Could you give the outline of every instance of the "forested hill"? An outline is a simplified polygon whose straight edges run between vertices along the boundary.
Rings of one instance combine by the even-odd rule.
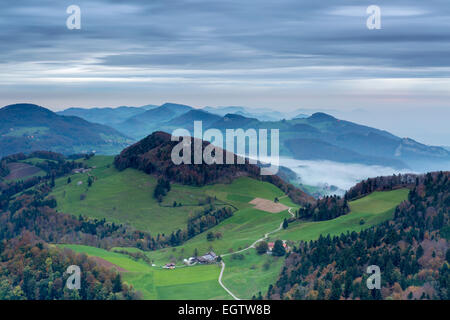
[[[61,116],[45,108],[31,104],[15,104],[0,108],[0,157],[21,152],[31,152],[37,150],[48,150],[65,154],[84,153],[95,151],[106,154],[113,154],[130,144],[131,140],[121,133],[107,126],[89,122],[83,119],[73,116]]]
[[[373,178],[369,178],[358,183],[346,192],[345,197],[348,200],[352,200],[363,196],[371,193],[375,191],[383,191],[390,190],[408,187],[406,188],[412,189],[415,185],[423,184],[427,176],[424,174],[403,174],[395,175],[391,176],[381,176]]]
[[[161,176],[170,181],[176,182],[188,185],[201,186],[209,184],[230,182],[236,178],[243,176],[247,176],[272,183],[288,194],[292,200],[300,204],[313,203],[314,199],[299,189],[286,182],[276,175],[265,176],[260,174],[260,169],[257,165],[249,164],[248,159],[245,159],[245,164],[237,164],[237,156],[233,154],[235,164],[206,164],[203,160],[201,164],[194,164],[194,145],[193,138],[184,137],[191,140],[191,164],[185,164],[175,165],[171,158],[172,149],[180,142],[171,141],[171,135],[163,132],[155,132],[137,143],[123,150],[115,159],[114,163],[117,169],[122,170],[129,168],[134,168],[153,175]],[[211,144],[203,140],[202,147],[202,153]],[[225,163],[225,150],[223,161]]]
[[[77,254],[70,250],[61,250],[50,246],[29,232],[24,232],[20,237],[7,240],[0,240],[0,300],[101,300],[136,299],[140,297],[134,290],[123,283],[120,274],[99,266],[85,255]],[[77,265],[82,269],[81,276],[80,290],[71,290],[66,287],[66,282],[70,275],[66,271],[69,265]]]
[[[46,172],[45,176],[30,177],[26,180],[10,181],[0,184],[0,300],[11,299],[17,300],[28,299],[52,300],[67,299],[87,299],[91,300],[120,299],[134,299],[140,297],[133,289],[124,284],[118,274],[99,266],[85,255],[77,255],[72,252],[60,249],[48,243],[81,243],[105,247],[109,245],[136,246],[138,242],[142,244],[152,244],[150,235],[101,220],[78,217],[57,212],[55,199],[47,196],[55,184],[55,178],[63,176],[74,169],[80,168],[81,163],[66,160],[62,155],[49,152],[35,152],[29,155],[19,154],[2,159],[2,163],[10,161],[29,160],[36,155],[50,160],[45,160],[37,164]],[[64,273],[69,265],[78,265],[82,269],[80,290],[68,290],[65,285],[69,275]]]
[[[348,201],[355,200],[370,194],[376,191],[386,191],[404,188],[412,189],[419,184],[423,184],[426,178],[426,174],[403,174],[395,175],[389,176],[381,176],[361,181],[347,191],[343,198],[335,195],[324,197],[316,200],[316,202],[312,204],[307,204],[298,210],[296,217],[298,219],[310,219],[317,221],[329,220],[348,213],[350,210],[348,206]]]
[[[343,234],[337,237],[322,237],[315,241],[300,243],[288,257],[278,280],[274,286],[270,286],[267,295],[268,299],[450,299],[450,253],[449,249],[450,229],[449,223],[450,199],[450,172],[436,172],[424,175],[412,188],[406,201],[399,205],[395,210],[394,219],[359,233]],[[381,271],[381,290],[369,290],[366,285],[367,274],[365,269],[370,265],[378,265]]]

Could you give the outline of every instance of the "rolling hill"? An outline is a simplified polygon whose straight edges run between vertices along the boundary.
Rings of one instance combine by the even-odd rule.
[[[271,200],[286,193],[295,201],[302,203],[314,202],[313,198],[276,176],[259,176],[260,168],[252,164],[216,165],[208,165],[204,163],[197,165],[180,164],[176,166],[171,159],[171,150],[176,143],[168,133],[156,132],[144,139],[125,149],[117,156],[96,156],[83,162],[85,167],[91,168],[89,172],[79,173],[71,175],[71,179],[75,183],[67,183],[67,177],[57,179],[52,195],[57,201],[59,210],[77,215],[82,214],[93,218],[106,219],[131,226],[139,230],[149,231],[153,234],[159,233],[166,234],[185,227],[189,216],[203,210],[208,198],[214,198],[216,208],[227,206],[240,207],[235,201],[247,203],[257,197],[256,190],[262,198],[267,193],[266,189],[279,191],[268,193]],[[153,195],[161,177],[170,181],[170,189],[160,201]],[[226,192],[229,183],[238,185],[242,179],[247,179],[246,187],[240,191],[243,193],[228,199]],[[206,115],[216,117],[202,111],[197,111]],[[95,181],[88,186],[89,179]],[[203,142],[204,148],[210,143]],[[250,193],[253,197],[245,196]]]
[[[49,110],[39,106],[31,104],[16,104],[0,108],[0,156],[21,152],[28,152],[38,150],[48,150],[66,154],[70,154],[95,151],[100,153],[111,154],[117,152],[126,146],[131,142],[129,138],[114,129],[103,125],[91,123],[83,119],[72,116],[61,116]]]
[[[56,185],[51,195],[57,200],[58,210],[75,215],[86,215],[93,218],[101,219],[129,225],[138,230],[148,231],[152,234],[168,234],[186,226],[189,215],[202,210],[206,202],[207,197],[216,195],[203,188],[197,188],[175,184],[171,184],[171,189],[160,204],[153,196],[154,191],[157,184],[157,178],[132,168],[120,171],[113,167],[114,157],[110,156],[96,156],[83,162],[88,167],[93,168],[89,172],[69,175],[74,183],[67,184],[67,176],[56,180]],[[95,177],[95,181],[92,186],[88,187],[89,176]],[[225,197],[223,201],[216,201],[217,206],[221,207],[227,202]],[[174,201],[179,204],[173,207]]]
[[[260,175],[261,170],[259,166],[249,163],[247,158],[243,164],[237,164],[237,155],[231,154],[234,160],[233,164],[226,164],[227,152],[223,152],[222,164],[213,163],[209,165],[202,160],[198,165],[194,163],[194,151],[195,143],[193,138],[189,136],[190,141],[191,155],[191,164],[184,163],[175,164],[172,159],[172,150],[179,142],[171,140],[172,136],[163,132],[155,132],[137,143],[123,150],[119,155],[115,157],[114,164],[117,169],[121,171],[130,168],[137,169],[153,175],[165,177],[163,178],[186,185],[199,186],[224,182],[230,182],[239,177],[246,176],[273,184],[288,194],[293,201],[302,204],[314,202],[313,198],[294,186],[286,182],[276,175]],[[203,141],[201,145],[201,155],[210,144],[209,142]]]

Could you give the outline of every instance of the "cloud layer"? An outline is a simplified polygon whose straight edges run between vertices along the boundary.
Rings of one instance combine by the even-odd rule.
[[[2,1],[0,13],[0,101],[2,105],[19,101],[37,102],[56,109],[77,105],[81,106],[159,103],[169,100],[198,105],[218,105],[235,104],[281,108],[357,108],[390,110],[394,107],[416,110],[430,106],[447,110],[450,93],[450,6],[446,0],[371,1],[357,0],[300,1],[296,0],[219,0],[155,0],[149,1],[77,0],[9,1]],[[366,8],[374,3],[382,9],[382,30],[366,29]],[[82,16],[82,30],[66,29],[66,8],[73,4],[80,5]]]

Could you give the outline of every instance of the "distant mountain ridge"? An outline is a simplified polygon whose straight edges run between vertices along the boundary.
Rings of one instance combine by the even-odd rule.
[[[65,116],[76,116],[84,119],[90,122],[98,123],[108,125],[123,122],[124,120],[137,115],[157,107],[159,106],[153,105],[146,105],[148,106],[136,107],[122,106],[115,108],[106,107],[104,108],[69,108],[56,113]]]
[[[39,150],[47,150],[66,154],[75,153],[96,151],[102,153],[116,153],[131,143],[131,140],[123,134],[112,128],[99,124],[89,122],[81,118],[73,116],[61,116],[45,108],[31,104],[15,104],[0,108],[0,156],[21,152],[29,152]]]
[[[276,121],[284,119],[289,119],[293,116],[280,112],[262,108],[247,108],[239,106],[229,106],[227,107],[207,107],[203,108],[203,110],[217,115],[224,116],[227,114],[235,114],[240,115],[251,118],[256,118],[261,121]]]
[[[280,129],[280,154],[286,156],[301,160],[328,160],[342,162],[389,166],[396,168],[420,168],[424,163],[429,164],[434,163],[438,166],[443,165],[444,167],[450,165],[450,152],[444,148],[424,145],[411,139],[398,137],[386,131],[377,129],[338,119],[323,112],[318,112],[306,118],[296,118],[292,120],[270,121],[260,121],[255,118],[249,118],[236,114],[228,114],[215,123],[211,124],[206,128],[217,128],[225,133],[225,129]]]
[[[203,109],[194,109],[182,114],[177,117],[172,119],[161,126],[160,129],[166,132],[170,132],[177,128],[183,128],[193,133],[194,127],[194,121],[202,121],[202,125],[206,128],[211,126],[223,117],[201,110]]]
[[[280,155],[301,160],[327,160],[348,163],[357,163],[386,166],[401,169],[405,168],[430,171],[434,170],[447,169],[450,164],[450,152],[446,148],[425,145],[408,138],[400,138],[386,131],[339,119],[324,112],[317,112],[309,116],[302,113],[300,109],[292,112],[293,119],[285,120],[261,121],[261,114],[267,114],[267,109],[253,109],[238,106],[226,107],[207,107],[200,109],[185,105],[172,103],[166,103],[160,106],[150,106],[147,111],[142,108],[124,107],[103,109],[96,109],[92,111],[98,121],[102,121],[135,140],[139,140],[156,131],[162,131],[170,133],[179,128],[188,129],[192,134],[194,121],[202,121],[204,130],[211,128],[220,129],[224,134],[226,129],[280,129]],[[79,115],[91,120],[89,111],[83,110]],[[79,112],[79,110],[69,109],[61,113]],[[272,117],[280,116],[281,112],[273,111]],[[133,115],[126,118],[127,113]],[[112,119],[107,122],[108,116]]]
[[[170,103],[166,103],[158,107],[148,110],[135,116],[133,116],[114,126],[118,130],[131,137],[139,139],[155,131],[158,131],[160,127],[163,123],[175,118],[193,109],[192,107],[185,105]]]

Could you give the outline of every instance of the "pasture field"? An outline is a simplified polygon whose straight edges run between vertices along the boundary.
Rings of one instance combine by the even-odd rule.
[[[279,231],[269,236],[268,241],[273,241],[277,239],[295,241],[304,240],[306,241],[318,239],[321,235],[325,236],[329,233],[331,236],[353,231],[357,232],[375,225],[392,218],[395,207],[403,201],[407,199],[409,189],[399,189],[399,190],[380,192],[375,192],[363,198],[349,202],[351,213],[332,220],[315,222],[297,222],[291,223],[287,229]],[[230,256],[223,257],[226,267],[223,278],[224,285],[240,298],[245,298],[250,299],[253,295],[257,295],[259,291],[266,292],[269,285],[274,283],[277,279],[285,258],[277,258],[266,255],[259,256],[254,249],[242,253],[244,260],[234,259]],[[365,223],[360,225],[361,219],[364,219]],[[284,200],[290,198],[281,198],[280,203]]]
[[[280,239],[297,241],[302,240],[307,241],[316,239],[321,235],[325,236],[329,234],[332,236],[336,236],[342,233],[350,232],[354,231],[358,232],[392,218],[396,206],[406,199],[409,191],[408,189],[399,189],[391,191],[376,192],[357,200],[349,202],[350,209],[350,213],[331,220],[325,221],[310,222],[298,221],[291,223],[288,228],[274,235],[274,238]],[[360,224],[361,219],[364,219],[364,224]]]
[[[189,214],[203,208],[197,204],[207,196],[199,190],[185,189],[174,185],[173,189],[160,205],[152,195],[157,182],[157,178],[133,169],[127,169],[121,172],[115,169],[112,163],[112,157],[102,156],[96,156],[86,162],[90,167],[94,167],[91,172],[71,175],[72,182],[68,185],[67,176],[56,180],[56,185],[52,194],[57,200],[59,211],[76,215],[83,215],[129,225],[139,230],[148,231],[153,234],[168,234],[180,228],[185,228]],[[96,178],[91,187],[87,187],[89,174]],[[183,206],[173,207],[173,201],[182,202]]]
[[[189,300],[212,299],[228,299],[232,298],[228,294],[219,284],[217,280],[220,272],[220,265],[205,265],[189,267],[183,267],[172,270],[167,270],[160,267],[153,267],[142,261],[136,261],[125,255],[92,247],[80,245],[57,245],[62,248],[68,248],[79,253],[84,253],[89,256],[95,257],[99,257],[116,265],[127,271],[121,273],[124,281],[142,293],[144,299],[153,299],[164,300],[168,299]]]
[[[59,244],[56,246],[63,248],[68,248],[76,252],[80,253],[84,253],[89,256],[99,257],[112,263],[130,272],[147,272],[151,266],[142,261],[136,261],[126,255],[94,247],[90,246],[71,244]]]
[[[269,255],[258,255],[255,250],[248,250],[239,255],[227,256],[223,258],[226,265],[224,275],[222,280],[225,286],[241,299],[252,299],[253,295],[258,296],[259,291],[264,295],[267,291],[269,285],[275,283],[280,273],[285,260],[285,257],[277,257]]]
[[[184,258],[192,257],[196,249],[200,256],[212,250],[218,255],[226,253],[235,252],[250,246],[257,240],[263,238],[265,234],[278,228],[283,219],[290,216],[287,211],[274,214],[250,208],[246,208],[238,211],[232,216],[213,228],[189,240],[179,247],[162,249],[157,251],[147,252],[147,256],[156,264],[161,264],[171,262],[181,264]],[[220,233],[222,238],[212,241],[207,241],[207,232]]]
[[[85,215],[129,224],[139,229],[157,233],[169,232],[186,226],[186,219],[191,211],[202,207],[194,204],[208,196],[217,197],[217,202],[234,206],[237,210],[233,216],[207,231],[194,237],[180,246],[147,252],[142,252],[157,266],[153,266],[141,260],[137,261],[116,251],[140,252],[135,248],[113,248],[109,251],[80,245],[63,245],[76,251],[101,258],[126,270],[123,274],[124,280],[143,293],[144,299],[231,299],[229,295],[218,283],[220,265],[199,265],[188,267],[183,266],[183,259],[193,256],[195,252],[202,255],[212,250],[218,255],[240,251],[279,227],[284,218],[291,217],[287,210],[279,213],[271,213],[255,209],[249,202],[258,197],[273,201],[277,197],[280,203],[293,208],[297,207],[281,190],[271,184],[244,177],[240,178],[229,184],[220,184],[197,187],[172,184],[172,188],[160,206],[153,197],[153,190],[156,184],[154,177],[132,169],[119,172],[112,166],[112,157],[96,156],[84,162],[94,169],[86,174],[72,175],[72,183],[68,186],[66,177],[57,180],[53,195],[57,198],[59,210],[69,213]],[[391,218],[396,206],[407,197],[408,189],[401,189],[387,192],[375,192],[363,198],[349,202],[351,213],[332,220],[319,222],[299,221],[291,223],[287,229],[278,231],[270,235],[267,241],[278,239],[296,241],[317,239],[321,235],[338,235],[342,233],[365,229]],[[266,255],[260,255],[252,248],[239,253],[223,257],[226,266],[222,280],[225,286],[240,298],[249,299],[260,292],[265,293],[269,285],[275,283],[285,259]],[[161,268],[165,263],[174,262],[178,267],[174,270],[166,270]],[[86,187],[89,174],[97,178],[90,188]],[[181,202],[184,206],[175,208],[169,205],[174,201]],[[208,241],[207,235],[210,231],[217,236],[213,241]],[[82,193],[86,195],[85,200],[79,200]],[[80,187],[76,181],[84,181]]]
[[[216,205],[220,207],[229,204],[239,209],[253,207],[247,203],[257,196],[272,200],[276,197],[283,195],[283,192],[272,184],[245,177],[240,178],[229,184],[220,184],[197,187],[175,184],[171,184],[171,190],[159,205],[153,194],[157,181],[156,177],[134,169],[127,169],[120,172],[113,167],[113,156],[95,156],[88,160],[82,160],[92,169],[89,173],[71,175],[71,184],[67,183],[68,176],[56,179],[56,185],[51,195],[56,198],[59,211],[76,215],[83,215],[129,225],[139,230],[148,231],[154,235],[161,234],[167,234],[186,227],[189,214],[203,210],[203,204],[208,196],[217,198]],[[95,180],[91,187],[87,187],[89,175],[93,176]],[[183,205],[174,207],[175,202]]]
[[[128,271],[123,273],[123,279],[143,293],[145,299],[227,299],[231,298],[219,285],[217,280],[220,272],[220,267],[216,265],[183,267],[182,260],[193,255],[196,248],[200,256],[210,250],[214,250],[218,255],[246,248],[266,233],[275,230],[284,218],[290,215],[286,212],[272,214],[247,207],[236,212],[233,216],[210,230],[222,233],[222,238],[207,242],[206,234],[198,235],[181,246],[144,253],[157,265],[153,267],[142,261],[135,261],[125,255],[112,251],[117,250],[140,251],[135,248],[114,248],[110,251],[78,245],[63,245],[77,251],[104,259]],[[289,225],[288,229],[279,231],[270,236],[271,240],[279,239],[296,241],[317,239],[321,235],[338,235],[343,232],[360,230],[372,226],[392,217],[393,210],[399,203],[407,198],[408,189],[401,189],[387,192],[377,192],[349,203],[351,210],[349,214],[328,221],[312,222],[295,222]],[[264,294],[269,286],[276,281],[285,259],[266,255],[258,255],[253,248],[236,254],[223,257],[226,266],[222,280],[225,286],[241,299],[251,299],[253,295],[257,296],[260,291]],[[181,267],[174,270],[165,270],[160,267],[169,262],[174,262]],[[361,217],[365,220],[365,225],[360,225]]]
[[[286,206],[294,208],[298,208],[300,206],[297,204],[293,203],[291,199],[288,197],[287,196],[279,198],[279,202],[282,204],[286,205]]]

